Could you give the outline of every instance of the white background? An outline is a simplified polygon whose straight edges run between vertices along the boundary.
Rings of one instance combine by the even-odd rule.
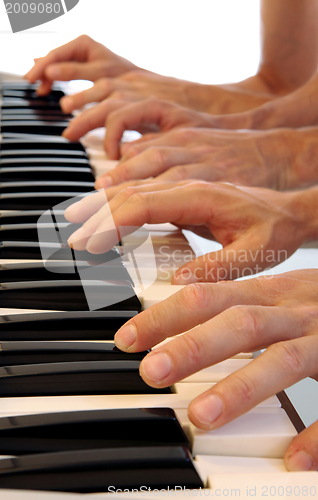
[[[238,81],[254,74],[257,68],[259,59],[259,0],[159,0],[80,0],[79,4],[67,14],[49,23],[18,34],[12,34],[9,22],[6,14],[3,0],[0,0],[0,71],[24,73],[32,66],[33,58],[45,55],[50,50],[84,33],[103,43],[115,52],[131,60],[138,65],[163,74],[205,83],[221,83]],[[317,418],[318,408],[317,387],[316,383],[307,379],[289,391],[304,421],[309,424]]]

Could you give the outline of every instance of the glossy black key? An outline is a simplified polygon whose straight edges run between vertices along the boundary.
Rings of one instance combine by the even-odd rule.
[[[89,182],[94,183],[94,177],[90,168],[91,167],[52,167],[48,166],[40,167],[0,167],[0,181],[27,181],[32,179],[40,181],[41,180],[46,181],[53,180],[66,181]]]
[[[38,148],[42,150],[51,150],[52,148],[65,151],[80,151],[86,154],[84,148],[80,143],[76,142],[71,142],[67,140],[62,137],[51,137],[43,136],[43,138],[38,137],[32,139],[30,136],[27,140],[24,138],[8,138],[8,134],[2,134],[4,136],[0,142],[0,150],[1,152],[9,150],[9,151],[16,150],[32,150]]]
[[[0,194],[9,193],[32,193],[39,192],[42,194],[45,192],[55,192],[53,191],[61,192],[65,191],[69,192],[73,191],[77,193],[81,192],[84,193],[94,190],[94,182],[62,181],[23,181],[13,182],[7,181],[9,182],[0,182]]]
[[[44,396],[87,395],[136,394],[167,394],[172,393],[171,387],[156,389],[148,386],[139,375],[139,361],[119,360],[117,361],[93,361],[37,364],[31,365],[16,365],[8,367],[0,367],[0,397],[31,397]]]
[[[114,409],[55,413],[9,417],[0,418],[0,455],[16,455],[90,449],[98,449],[130,447],[177,446],[184,446],[189,448],[189,442],[172,409],[168,408],[159,408],[139,409]]]
[[[74,167],[81,168],[79,167],[87,168],[91,166],[87,158],[82,158],[78,159],[68,158],[63,159],[61,158],[33,158],[26,157],[22,158],[12,158],[0,159],[0,167],[13,167],[17,168],[34,167],[38,166],[43,168],[48,167]]]
[[[43,96],[39,97],[34,88],[17,88],[19,87],[13,88],[14,87],[7,88],[3,88],[3,85],[1,88],[1,96],[4,100],[11,99],[21,99],[26,100],[24,99],[30,100],[50,102],[51,101],[58,102],[65,95],[63,91],[59,90],[54,90],[47,95],[48,96]]]
[[[8,109],[27,108],[35,110],[39,109],[46,110],[56,110],[61,111],[60,104],[56,101],[49,101],[44,99],[32,100],[17,98],[13,98],[11,99],[9,98],[2,101],[1,106],[2,109]]]
[[[117,310],[111,311],[64,312],[16,314],[0,316],[0,341],[8,340],[17,341],[26,340],[30,341],[45,340],[108,340],[113,340],[117,330],[130,319],[137,315],[137,311],[121,311]]]
[[[104,342],[100,343],[96,342],[70,341],[23,341],[19,342],[5,341],[0,341],[0,366],[9,366],[54,363],[65,363],[95,361],[142,360],[148,352],[142,352],[129,354],[117,349],[114,342]]]
[[[5,109],[1,110],[1,117],[7,119],[7,117],[11,116],[15,119],[19,115],[26,117],[32,117],[38,119],[42,119],[42,117],[45,119],[53,117],[61,118],[67,120],[73,119],[73,115],[69,114],[66,114],[61,111],[57,110],[47,110],[35,109],[37,110],[26,108],[16,108],[14,109]]]
[[[31,122],[22,120],[20,121],[8,121],[0,122],[0,128],[2,133],[8,132],[27,133],[31,134],[54,135],[61,135],[65,129],[68,125],[67,121],[46,122],[38,120]]]
[[[141,312],[141,304],[130,283],[126,282],[120,282],[120,284],[113,282],[83,281],[66,281],[57,280],[55,281],[2,283],[0,286],[0,300],[2,308],[34,309],[43,310],[76,311],[85,311],[89,310],[88,299],[95,309],[106,310],[116,310],[120,309]]]
[[[40,216],[44,214],[43,210],[28,210],[20,211],[15,210],[11,211],[6,211],[0,212],[0,225],[13,224],[20,224],[37,223]],[[54,210],[54,214],[56,219],[60,223],[67,222],[64,216],[64,210]]]
[[[79,151],[56,149],[51,149],[47,150],[41,149],[27,149],[1,150],[1,142],[0,144],[0,159],[26,158],[56,158],[56,157],[62,160],[70,158],[71,159],[87,159],[87,156],[85,152]]]
[[[72,280],[80,280],[82,271],[87,269],[88,265],[87,262],[76,262],[76,267],[72,262],[62,262],[51,262],[46,268],[42,262],[14,264],[0,264],[0,283],[30,281],[42,281],[63,280],[67,281]],[[97,273],[100,280],[111,281],[128,281],[133,285],[131,278],[123,263],[120,258],[104,264],[98,265]]]
[[[47,210],[63,202],[69,202],[69,204],[75,203],[74,202],[71,197],[83,195],[82,191],[73,192],[71,191],[67,191],[63,192],[29,192],[27,193],[23,192],[5,193],[0,195],[0,210]]]
[[[20,224],[4,225],[0,225],[0,240],[5,241],[24,241],[39,242],[39,235],[38,231],[40,230],[44,231],[47,238],[46,241],[56,242],[56,226],[53,224],[34,223],[32,224]],[[63,232],[63,239],[66,240],[78,229],[81,227],[81,224],[72,224],[65,222],[67,223],[59,224],[59,230]]]
[[[203,488],[203,484],[194,466],[188,449],[183,447],[153,447],[128,448],[97,450],[87,450],[46,454],[20,456],[12,459],[0,460],[0,488],[6,488],[57,491],[86,493],[103,492],[115,492],[119,489],[138,489],[145,487],[152,489],[163,489],[179,487],[199,489]]]
[[[51,261],[65,260],[69,260],[73,261],[75,257],[77,261],[81,261],[90,262],[92,266],[102,263],[109,262],[120,257],[118,252],[114,253],[114,249],[102,254],[92,254],[86,251],[76,251],[74,256],[74,253],[67,245],[63,246],[57,243],[42,243],[42,248],[46,248],[51,256]],[[0,259],[42,259],[42,255],[40,245],[38,242],[18,241],[2,241],[0,244]]]

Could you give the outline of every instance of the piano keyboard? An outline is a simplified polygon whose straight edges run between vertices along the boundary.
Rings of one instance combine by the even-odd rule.
[[[187,488],[209,488],[211,493],[223,483],[221,477],[231,473],[243,485],[245,472],[258,481],[261,474],[270,473],[293,482],[294,475],[285,471],[282,458],[287,445],[303,425],[284,393],[270,398],[236,420],[213,432],[203,432],[193,426],[187,418],[187,406],[192,399],[225,377],[252,361],[253,354],[245,353],[195,374],[167,389],[159,391],[146,386],[138,375],[138,364],[146,352],[131,356],[116,350],[112,341],[114,333],[128,318],[181,289],[169,283],[176,269],[195,255],[183,233],[168,224],[147,227],[123,239],[121,250],[114,249],[112,255],[95,268],[104,272],[98,279],[110,283],[103,286],[92,285],[96,298],[102,292],[111,294],[116,286],[118,294],[133,290],[132,296],[119,304],[96,311],[87,311],[81,280],[87,264],[85,253],[74,272],[73,262],[64,252],[50,262],[51,270],[60,273],[55,276],[44,267],[37,238],[37,220],[44,211],[75,196],[80,196],[93,189],[92,164],[95,171],[111,169],[114,163],[106,160],[96,135],[88,134],[83,145],[69,142],[59,137],[71,117],[62,114],[57,102],[63,93],[56,87],[49,99],[36,98],[33,86],[18,82],[2,84],[0,170],[0,278],[0,324],[1,340],[0,363],[0,455],[0,488],[56,490],[88,493],[107,491],[107,486],[165,488],[183,485]],[[64,212],[57,212],[60,224]],[[142,281],[139,276],[147,276],[149,282]],[[312,476],[308,473],[303,476],[308,481]]]

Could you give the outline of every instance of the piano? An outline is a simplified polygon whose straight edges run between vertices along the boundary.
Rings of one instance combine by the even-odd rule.
[[[43,265],[36,236],[36,222],[43,212],[60,203],[93,190],[92,166],[96,175],[114,167],[114,162],[107,160],[102,148],[100,130],[88,134],[80,144],[69,143],[58,136],[71,117],[62,114],[57,103],[62,91],[56,87],[50,101],[34,98],[34,89],[23,82],[3,82],[1,92],[0,193],[0,238],[3,242],[0,251],[0,343],[0,486],[7,499],[37,498],[60,499],[77,498],[81,493],[108,492],[114,495],[114,489],[102,489],[111,484],[138,489],[142,484],[153,490],[162,486],[162,481],[179,496],[184,496],[184,487],[210,497],[237,487],[238,495],[263,496],[270,486],[277,488],[315,487],[316,473],[286,473],[282,458],[288,443],[305,426],[284,392],[270,398],[236,420],[213,432],[203,432],[193,426],[187,416],[187,407],[190,401],[213,384],[250,362],[259,353],[243,353],[191,376],[164,391],[157,391],[147,387],[138,376],[138,365],[145,353],[127,355],[114,349],[112,340],[113,332],[130,317],[181,289],[169,283],[175,269],[215,243],[208,243],[188,232],[182,232],[170,224],[148,225],[135,234],[122,239],[121,244],[97,269],[103,269],[103,281],[133,294],[122,303],[123,309],[113,304],[94,311],[86,310],[81,281],[87,269],[85,255],[74,272],[73,261],[63,255],[58,258],[48,243],[55,284],[48,283],[50,272]],[[64,225],[63,210],[56,210],[57,223]],[[64,493],[46,493],[45,489]]]

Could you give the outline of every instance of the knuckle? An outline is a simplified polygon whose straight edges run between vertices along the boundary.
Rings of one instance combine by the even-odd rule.
[[[119,174],[121,181],[127,181],[131,180],[131,170],[127,164],[125,163],[117,167],[116,172],[118,174]],[[131,190],[130,189],[132,190],[131,195],[135,193],[136,192],[134,187],[130,187],[127,189]]]
[[[165,164],[167,160],[167,156],[165,153],[164,149],[159,147],[151,147],[146,150],[149,160],[157,165],[163,165]]]
[[[236,305],[227,310],[224,318],[227,325],[233,334],[238,336],[239,343],[245,342],[249,346],[253,345],[258,343],[261,334],[264,328],[262,319],[258,309],[252,306]]]
[[[124,100],[126,96],[126,95],[125,91],[121,90],[115,90],[115,91],[111,93],[111,98],[118,100]]]
[[[290,341],[285,341],[270,345],[266,351],[279,361],[279,363],[285,374],[295,375],[302,372],[307,362],[307,358],[305,354],[299,346],[294,343]]]
[[[240,401],[240,405],[245,406],[254,406],[253,401],[255,395],[258,391],[257,383],[256,385],[251,378],[247,376],[243,371],[239,371],[232,375],[232,388],[234,389],[236,400]]]
[[[210,284],[202,283],[195,283],[185,286],[180,292],[180,297],[182,302],[186,307],[188,309],[196,311],[197,310],[206,308],[210,304],[212,296],[212,288]]]
[[[136,194],[137,188],[133,186],[130,186],[120,191],[116,196],[119,201],[125,202],[129,200],[130,198]]]
[[[181,181],[187,179],[188,177],[188,171],[186,167],[184,166],[178,166],[170,169],[170,173],[173,177],[173,179],[177,181]]]
[[[129,146],[125,153],[125,157],[126,159],[130,159],[136,156],[140,153],[140,148],[136,146]]]
[[[187,362],[188,366],[195,366],[199,364],[204,359],[206,350],[204,346],[195,335],[194,333],[188,332],[180,337],[180,341],[181,343],[180,347],[184,345],[187,358]]]

